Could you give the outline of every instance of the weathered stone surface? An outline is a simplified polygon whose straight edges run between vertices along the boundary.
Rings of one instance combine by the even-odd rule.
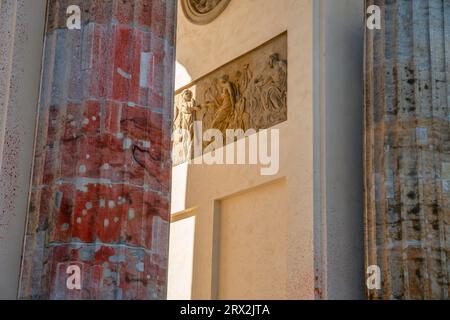
[[[20,298],[28,299],[165,299],[166,285],[171,159],[171,137],[173,96],[174,34],[176,3],[171,0],[139,0],[79,1],[51,0],[48,13],[48,25],[45,41],[44,63],[31,197],[21,278]],[[82,30],[66,30],[66,7],[70,5],[81,5]],[[82,271],[82,290],[69,290],[66,285],[67,276],[66,271],[69,265],[78,265]]]
[[[34,132],[37,109],[36,104],[38,97],[45,18],[46,0],[0,0],[0,183],[0,300],[17,298],[17,286],[20,272],[21,254],[26,216],[28,195],[31,169]]]
[[[382,290],[368,290],[369,298],[400,299],[449,299],[450,207],[449,171],[450,165],[450,113],[449,109],[450,87],[450,0],[366,0],[366,6],[374,4],[381,7],[383,23],[381,30],[366,30],[366,82],[365,97],[366,119],[365,126],[366,214],[366,265],[377,265],[381,268]]]

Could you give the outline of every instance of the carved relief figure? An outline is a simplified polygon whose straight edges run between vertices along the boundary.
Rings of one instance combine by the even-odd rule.
[[[178,136],[174,138],[177,143],[182,143],[187,156],[192,154],[192,144],[194,136],[194,123],[196,116],[196,112],[202,110],[197,106],[196,101],[193,97],[193,92],[190,90],[184,90],[181,95],[181,102],[175,111],[175,118],[174,125],[175,129],[178,129]],[[185,134],[188,133],[188,136]]]
[[[238,83],[239,91],[241,95],[244,91],[245,92],[253,77],[252,71],[250,69],[250,65],[248,64],[246,64],[243,69],[243,72],[238,72],[238,78],[239,78]]]
[[[221,92],[220,96],[217,100],[219,107],[215,115],[215,117],[212,123],[212,128],[218,129],[224,133],[229,126],[231,120],[234,115],[235,111],[236,101],[236,92],[233,84],[229,80],[228,76],[224,75],[219,80],[219,84]]]
[[[261,104],[262,108],[267,112],[277,114],[283,107],[286,103],[287,95],[287,87],[286,83],[287,79],[287,64],[283,61],[280,60],[278,54],[272,54],[268,60],[267,66],[257,80],[256,78],[255,84],[260,94]]]

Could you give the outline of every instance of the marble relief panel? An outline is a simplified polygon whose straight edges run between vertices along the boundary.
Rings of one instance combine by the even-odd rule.
[[[173,145],[174,149],[174,166],[193,158],[193,141],[202,141],[203,133],[209,129],[218,129],[225,138],[227,129],[241,129],[245,131],[252,129],[256,131],[268,128],[287,120],[287,34],[284,33],[257,48],[230,62],[177,91],[175,96]]]

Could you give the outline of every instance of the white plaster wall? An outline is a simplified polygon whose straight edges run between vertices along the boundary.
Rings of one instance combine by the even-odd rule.
[[[168,284],[168,291],[167,295],[169,300],[189,300],[191,297],[192,286],[193,264],[195,229],[195,215],[193,211],[192,213],[184,216],[179,219],[175,219],[172,221],[170,239],[172,245],[169,252],[169,258],[171,265],[168,276],[171,280]]]
[[[0,299],[15,299],[17,294],[18,280],[20,269],[23,237],[27,208],[36,115],[39,88],[46,4],[46,0],[0,0]]]
[[[245,300],[252,299],[262,300],[281,299],[286,298],[287,263],[288,237],[288,205],[285,179],[282,179],[224,199],[220,203],[220,229],[218,279],[218,299],[224,300],[235,299]]]
[[[193,257],[184,263],[193,265],[193,275],[184,275],[192,281],[191,299],[220,298],[221,248],[220,238],[221,204],[228,199],[238,198],[250,190],[264,192],[262,186],[282,178],[286,181],[285,189],[286,209],[278,208],[280,216],[285,212],[287,224],[286,238],[287,248],[281,258],[286,266],[283,276],[277,273],[277,296],[270,298],[305,299],[364,298],[363,258],[362,163],[362,54],[364,23],[363,0],[232,0],[230,5],[218,19],[205,26],[197,26],[188,22],[180,10],[178,25],[177,60],[194,80],[247,52],[284,31],[288,30],[288,121],[276,126],[280,131],[280,171],[276,176],[262,177],[257,166],[211,166],[191,165],[173,170],[173,211],[177,216],[185,210],[196,208],[195,235]],[[171,250],[181,250],[185,234],[171,231]],[[235,209],[258,218],[258,205],[243,204]],[[177,265],[169,262],[170,275],[183,270],[178,259]],[[232,243],[245,243],[246,236],[236,232]],[[174,278],[169,277],[169,287]],[[177,281],[184,278],[178,274]],[[272,199],[268,192],[265,197]]]
[[[218,19],[205,26],[199,26],[189,23],[180,10],[179,13],[177,43],[177,61],[183,65],[193,80],[202,76],[260,45],[287,30],[288,33],[288,121],[276,126],[280,131],[280,170],[276,176],[261,176],[259,167],[242,165],[228,166],[218,166],[189,165],[187,171],[175,169],[173,177],[174,190],[182,190],[178,183],[185,183],[186,195],[173,192],[173,201],[177,210],[198,208],[196,216],[191,299],[210,299],[219,297],[220,242],[220,204],[222,200],[282,178],[286,178],[285,197],[288,201],[285,215],[287,223],[286,239],[287,247],[281,259],[286,267],[280,280],[273,276],[272,281],[278,281],[282,293],[272,298],[305,299],[314,299],[313,204],[313,102],[312,98],[313,60],[312,20],[313,14],[313,0],[232,0],[229,6]],[[247,206],[246,214],[257,216],[257,207]],[[172,229],[172,238],[184,238],[183,234],[176,235]],[[237,232],[234,236],[245,241],[245,236]],[[172,241],[170,250],[174,250],[174,245],[181,241]],[[181,207],[179,199],[186,199]],[[175,266],[169,260],[169,269]],[[177,176],[181,171],[185,176]]]

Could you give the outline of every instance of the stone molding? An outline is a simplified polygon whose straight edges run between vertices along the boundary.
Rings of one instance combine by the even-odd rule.
[[[182,0],[181,3],[182,8],[185,15],[188,20],[195,24],[202,25],[208,24],[217,18],[226,8],[229,4],[231,0]]]

